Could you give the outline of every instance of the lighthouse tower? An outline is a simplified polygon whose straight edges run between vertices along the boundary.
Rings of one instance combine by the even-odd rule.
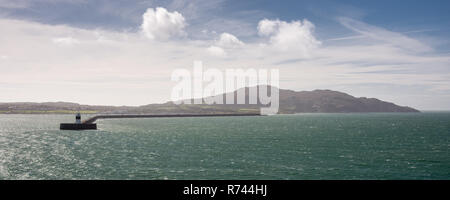
[[[78,113],[76,115],[76,124],[81,124],[81,115],[82,114]]]

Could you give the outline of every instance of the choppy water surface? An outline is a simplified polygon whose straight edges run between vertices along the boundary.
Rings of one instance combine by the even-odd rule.
[[[450,112],[429,113],[391,114],[384,113],[368,114],[307,114],[258,117],[171,118],[147,119],[115,119],[98,121],[99,131],[59,131],[59,123],[73,121],[74,115],[0,115],[0,179],[450,179]]]

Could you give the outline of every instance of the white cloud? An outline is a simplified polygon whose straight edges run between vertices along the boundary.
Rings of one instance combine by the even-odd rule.
[[[359,96],[381,97],[386,95],[385,100],[391,100],[396,103],[426,109],[434,100],[450,99],[441,94],[448,95],[450,55],[428,54],[413,54],[407,50],[390,44],[391,38],[381,41],[343,43],[318,45],[314,36],[312,23],[305,21],[284,22],[277,20],[263,20],[257,28],[253,25],[253,29],[258,30],[263,39],[254,42],[250,42],[228,51],[227,47],[218,46],[221,40],[224,44],[240,44],[240,40],[229,35],[213,40],[216,35],[200,40],[188,39],[165,42],[154,42],[143,37],[141,32],[123,32],[100,30],[81,29],[63,25],[51,25],[18,20],[0,19],[3,34],[0,38],[0,55],[6,55],[12,58],[0,61],[0,102],[17,101],[70,101],[91,104],[130,105],[142,105],[155,102],[163,102],[170,98],[170,90],[175,83],[169,81],[173,70],[180,67],[191,69],[193,60],[202,60],[205,67],[212,67],[224,70],[230,67],[279,68],[282,89],[307,90],[322,88],[340,90]],[[422,105],[422,98],[411,98],[409,90],[402,90],[413,85],[422,85],[431,103]],[[398,85],[399,90],[389,98],[380,88],[368,86],[358,90],[357,85]],[[309,44],[315,47],[311,56],[305,57],[299,45]],[[282,52],[274,51],[281,44],[289,43],[294,45]],[[48,41],[60,44],[77,44],[65,49]],[[216,30],[209,27],[204,27],[210,30]],[[394,70],[395,74],[388,71]]]
[[[8,56],[4,55],[0,55],[0,60],[4,60],[8,59]]]
[[[276,32],[276,29],[280,21],[276,20],[272,20],[264,19],[265,20],[261,20],[258,25],[258,34],[262,36],[268,36]]]
[[[184,30],[186,25],[185,18],[179,13],[175,11],[174,12],[170,12],[165,9],[161,7],[157,7],[156,10],[152,8],[148,8],[147,10],[143,15],[143,22],[141,26],[142,31],[147,37],[151,39],[166,40],[170,38],[182,37],[186,34]]]
[[[223,48],[215,46],[209,46],[211,47],[207,48],[207,50],[211,55],[219,57],[226,57],[227,55],[227,54]]]
[[[258,27],[258,34],[262,36],[266,36],[270,38],[270,43],[277,49],[286,51],[287,50],[299,51],[305,55],[310,53],[311,50],[319,46],[321,42],[317,40],[313,34],[315,26],[310,22],[308,20],[287,22],[278,20],[272,20],[264,19],[259,22]]]
[[[52,41],[57,44],[60,45],[69,46],[74,45],[79,43],[80,42],[76,39],[72,37],[62,37],[60,38],[54,38]]]
[[[222,33],[220,36],[219,40],[215,43],[219,46],[226,48],[231,48],[238,47],[243,45],[245,44],[241,41],[235,36],[231,34],[227,33]]]
[[[229,33],[222,33],[217,41],[215,41],[215,45],[213,45],[207,48],[207,50],[210,54],[211,55],[219,57],[226,57],[229,55],[228,54],[225,49],[234,49],[240,47],[241,47],[245,44],[241,41],[235,36]]]

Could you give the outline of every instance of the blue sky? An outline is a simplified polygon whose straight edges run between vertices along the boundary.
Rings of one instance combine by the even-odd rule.
[[[203,60],[206,64],[221,68],[233,66],[279,68],[282,88],[298,90],[331,89],[347,92],[353,95],[373,97],[422,109],[450,109],[450,1],[419,1],[415,0],[403,1],[380,0],[376,1],[333,1],[329,0],[287,1],[256,0],[252,1],[226,0],[160,1],[156,0],[100,1],[74,0],[0,0],[0,19],[2,31],[0,51],[1,89],[0,102],[13,101],[69,101],[89,104],[138,105],[168,100],[170,93],[170,73],[174,68],[185,67],[189,68],[194,60]],[[159,14],[171,14],[176,23],[169,22],[159,28],[152,25],[152,19]],[[264,23],[276,26],[275,32],[266,33],[261,28]],[[86,72],[96,72],[104,70],[101,76],[85,76]],[[66,94],[65,87],[78,91],[77,95]],[[67,78],[65,71],[75,74]],[[165,10],[156,10],[158,6]]]
[[[370,1],[348,0],[285,0],[281,1],[263,0],[243,1],[239,0],[219,1],[214,1],[208,6],[201,7],[196,15],[209,17],[205,19],[199,19],[191,13],[186,14],[185,18],[191,18],[193,23],[203,23],[214,18],[244,18],[250,22],[256,23],[262,18],[277,18],[288,21],[306,18],[316,24],[318,34],[324,39],[351,33],[337,23],[335,18],[344,16],[357,19],[373,25],[382,26],[390,30],[400,32],[427,31],[427,35],[447,38],[450,32],[450,2],[446,0],[434,0],[430,1],[418,0],[399,1],[385,0]],[[175,6],[170,1],[146,0],[132,0],[104,1],[94,0],[90,1],[82,0],[45,0],[29,1],[25,0],[13,1],[2,0],[1,2],[11,2],[0,7],[3,17],[29,20],[52,24],[64,24],[84,28],[99,28],[122,30],[130,30],[137,29],[141,22],[141,16],[148,7],[156,7],[160,6],[176,10],[189,9]],[[209,1],[197,1],[202,3]]]

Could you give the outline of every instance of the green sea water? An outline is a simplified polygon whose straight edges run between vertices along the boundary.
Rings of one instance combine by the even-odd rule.
[[[207,179],[294,179],[298,180],[311,179],[450,179],[450,112],[427,112],[423,113],[377,113],[355,114],[306,114],[257,117],[166,118],[140,119],[112,119],[98,121],[99,131],[59,131],[59,123],[74,121],[74,115],[0,115],[0,179]]]

